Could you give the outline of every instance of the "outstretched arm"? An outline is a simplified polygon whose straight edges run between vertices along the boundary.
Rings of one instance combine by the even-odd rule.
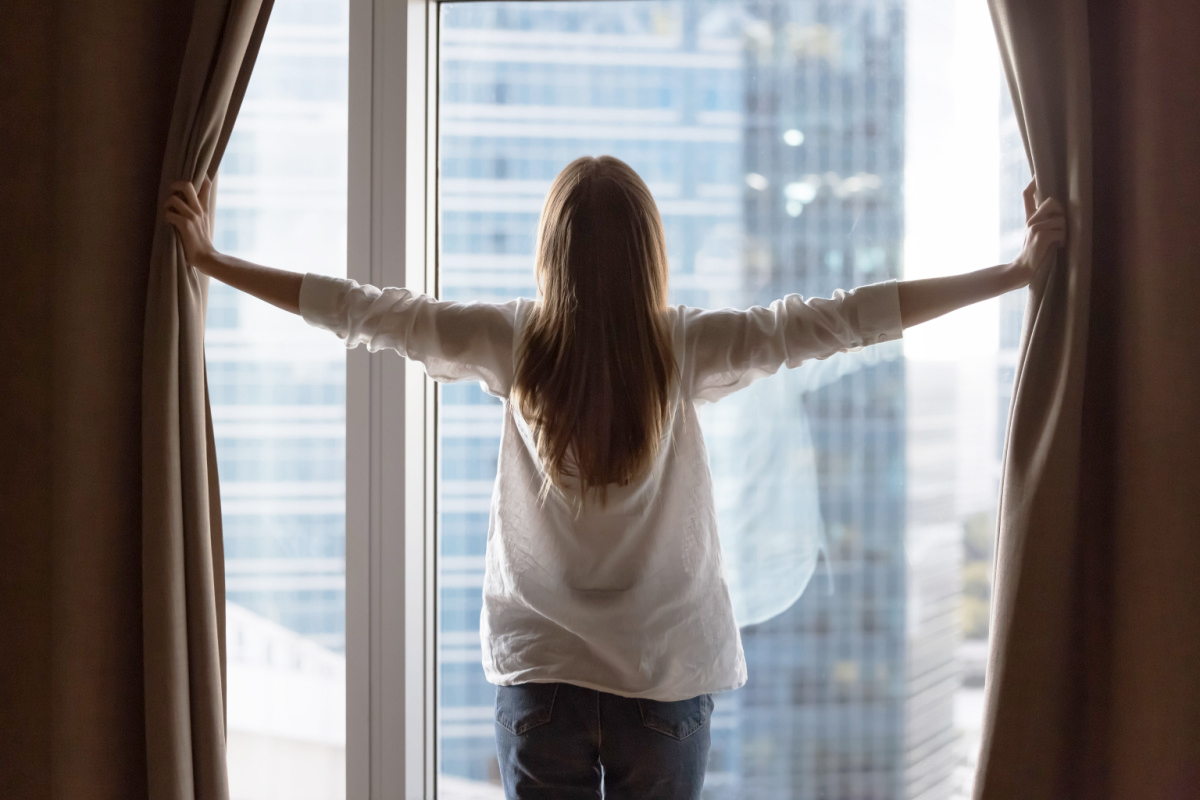
[[[1048,198],[1039,205],[1034,201],[1034,185],[1032,181],[1024,192],[1027,226],[1025,242],[1021,253],[1012,263],[952,276],[898,282],[901,321],[905,329],[971,304],[988,299],[1027,285],[1052,263],[1051,250],[1063,244],[1066,238],[1066,218],[1061,205],[1053,198]]]
[[[206,177],[198,194],[190,182],[184,181],[171,184],[172,193],[166,201],[164,214],[166,221],[174,227],[184,247],[188,263],[207,275],[292,313],[300,314],[299,299],[303,274],[262,266],[217,252],[211,241],[212,221],[208,212],[211,180]]]
[[[172,195],[165,201],[165,219],[176,229],[189,263],[210,276],[290,312],[302,315],[307,323],[331,331],[351,347],[364,343],[370,352],[388,348],[424,365],[429,376],[439,381],[478,380],[493,396],[506,397],[511,386],[513,366],[513,335],[519,303],[498,304],[449,302],[401,288],[379,288],[340,278],[272,269],[218,253],[211,242],[211,219],[207,212],[211,182],[206,178],[198,194],[188,181],[171,184]],[[305,306],[301,310],[302,288]]]

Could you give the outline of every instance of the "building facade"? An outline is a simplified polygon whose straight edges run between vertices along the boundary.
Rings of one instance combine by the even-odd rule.
[[[207,371],[222,494],[227,599],[335,651],[343,652],[345,635],[345,348],[333,337],[280,310],[212,280],[209,290],[206,342]],[[276,5],[222,164],[217,189],[215,244],[221,250],[255,262],[303,271],[345,275],[348,2],[283,0]]]

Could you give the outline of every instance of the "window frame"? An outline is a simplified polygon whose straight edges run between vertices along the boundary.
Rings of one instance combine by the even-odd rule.
[[[346,786],[348,798],[433,798],[436,793],[434,718],[436,705],[434,564],[436,449],[435,387],[418,365],[358,349],[347,352],[346,411]],[[436,0],[349,0],[347,275],[358,282],[436,293],[436,151]]]

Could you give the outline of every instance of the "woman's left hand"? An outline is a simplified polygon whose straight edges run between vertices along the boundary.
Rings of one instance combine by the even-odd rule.
[[[204,272],[202,263],[211,258],[216,252],[211,240],[212,232],[211,216],[207,212],[212,181],[206,176],[198,193],[189,181],[178,181],[171,184],[171,194],[164,204],[164,219],[173,226],[183,245],[188,263]]]
[[[1066,243],[1067,221],[1062,205],[1054,198],[1047,198],[1038,205],[1035,201],[1035,183],[1031,181],[1023,193],[1027,223],[1024,245],[1020,253],[1009,267],[1017,274],[1021,286],[1027,285],[1039,277],[1053,263],[1052,250]]]

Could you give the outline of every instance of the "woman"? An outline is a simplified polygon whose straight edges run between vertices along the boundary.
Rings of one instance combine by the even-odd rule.
[[[1034,207],[1032,183],[1024,194],[1029,228],[1022,253],[1013,263],[952,277],[873,284],[827,299],[781,298],[767,308],[712,311],[667,305],[668,270],[663,226],[649,189],[631,168],[613,157],[583,157],[566,166],[550,188],[539,225],[536,265],[539,299],[496,304],[444,302],[410,291],[261,267],[215,252],[208,233],[207,180],[198,195],[189,183],[174,184],[165,217],[178,231],[189,263],[214,278],[266,300],[371,351],[387,347],[419,362],[436,381],[476,380],[504,402],[503,432],[488,533],[481,634],[485,675],[497,686],[496,729],[502,780],[509,798],[595,798],[637,798],[696,798],[700,794],[709,745],[711,694],[744,685],[746,667],[721,563],[710,475],[695,405],[714,401],[781,367],[900,337],[904,328],[1025,285],[1051,263],[1050,250],[1065,240],[1066,220],[1056,200]]]

